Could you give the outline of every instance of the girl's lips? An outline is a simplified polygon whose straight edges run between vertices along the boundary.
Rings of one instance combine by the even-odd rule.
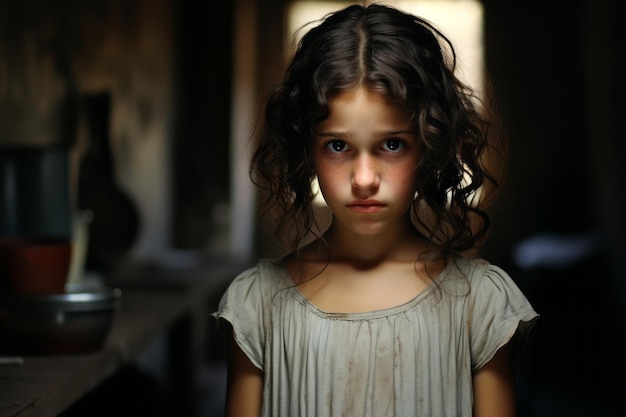
[[[362,201],[354,201],[348,204],[347,207],[352,210],[358,213],[374,213],[379,211],[386,206],[384,203],[378,201],[372,200],[366,200]]]

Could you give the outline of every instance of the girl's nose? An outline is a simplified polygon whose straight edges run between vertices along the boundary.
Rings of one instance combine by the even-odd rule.
[[[354,162],[351,184],[354,189],[360,191],[371,191],[377,189],[380,184],[380,176],[376,166],[375,162],[371,157],[363,155],[356,158]]]

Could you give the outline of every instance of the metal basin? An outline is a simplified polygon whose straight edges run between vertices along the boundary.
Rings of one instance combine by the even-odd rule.
[[[28,294],[16,294],[0,295],[0,352],[15,354],[68,354],[92,352],[101,348],[110,330],[114,314],[121,301],[121,292],[116,289],[104,289],[99,291],[44,295]]]

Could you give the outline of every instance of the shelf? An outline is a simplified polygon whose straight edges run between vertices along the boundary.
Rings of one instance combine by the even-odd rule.
[[[181,389],[178,396],[182,409],[191,416],[192,411],[186,403],[193,394],[194,374],[195,365],[201,360],[203,346],[202,333],[209,313],[207,309],[209,299],[218,296],[239,268],[229,266],[199,268],[191,272],[169,271],[132,272],[116,282],[123,292],[121,307],[116,311],[111,330],[102,349],[95,353],[75,355],[37,356],[25,356],[22,365],[0,365],[0,417],[55,417],[125,365],[136,361],[150,343],[163,334],[169,335],[174,348],[177,371],[173,377],[178,379],[174,385]]]

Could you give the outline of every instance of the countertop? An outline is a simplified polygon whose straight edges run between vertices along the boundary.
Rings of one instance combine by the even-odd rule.
[[[129,270],[117,277],[114,285],[122,290],[122,302],[114,317],[112,327],[104,345],[99,351],[87,354],[39,356],[23,356],[23,364],[0,366],[0,417],[55,417],[123,366],[136,360],[152,340],[167,332],[180,321],[193,317],[198,319],[195,325],[184,327],[187,334],[178,344],[184,346],[183,355],[178,359],[188,364],[182,368],[193,369],[191,362],[197,360],[197,336],[193,330],[201,327],[206,315],[207,299],[216,296],[243,267],[230,264],[212,265],[208,264],[185,271],[148,268]],[[192,384],[192,381],[182,381],[181,386]],[[180,330],[176,336],[180,340]],[[193,374],[185,377],[193,379]]]

